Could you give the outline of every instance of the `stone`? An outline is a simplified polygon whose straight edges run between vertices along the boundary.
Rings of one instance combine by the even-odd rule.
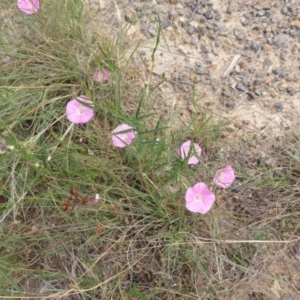
[[[171,21],[168,19],[162,19],[161,21],[161,25],[162,29],[166,29],[167,28],[171,25]]]
[[[206,70],[207,69],[203,66],[199,66],[201,67],[197,67],[195,71],[196,74],[201,75],[205,74]]]
[[[283,91],[287,89],[288,87],[286,83],[281,83],[280,85],[279,83],[278,89],[281,91]]]
[[[281,112],[283,109],[283,103],[282,102],[278,102],[274,104],[274,109],[275,107],[276,112]]]
[[[244,92],[247,90],[243,83],[239,82],[236,86],[237,89]]]
[[[235,103],[233,101],[229,101],[226,103],[226,107],[231,110],[233,110],[235,106]]]
[[[192,45],[197,45],[199,41],[198,38],[194,37],[196,38],[192,38],[190,42]]]
[[[232,93],[228,90],[224,90],[222,93],[222,95],[228,98],[232,97]]]
[[[253,83],[255,86],[258,86],[263,84],[264,83],[263,79],[255,79]]]
[[[179,45],[178,48],[180,51],[182,53],[186,55],[188,52],[187,48],[182,45]]]
[[[204,15],[206,19],[210,20],[213,19],[213,14],[211,10],[206,11],[203,15]]]
[[[187,33],[191,35],[195,32],[195,27],[190,25],[187,27]]]
[[[260,10],[256,12],[256,16],[261,17],[265,16],[266,12],[265,10]]]
[[[220,86],[218,84],[214,84],[212,87],[213,90],[216,91],[218,90]]]

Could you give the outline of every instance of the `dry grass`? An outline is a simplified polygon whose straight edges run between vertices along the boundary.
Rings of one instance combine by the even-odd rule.
[[[115,36],[97,35],[84,29],[86,19],[80,0],[72,1],[45,1],[41,13],[29,17],[21,14],[7,1],[1,4],[14,18],[3,18],[4,23],[0,44],[0,57],[11,56],[11,61],[1,61],[0,92],[1,139],[15,148],[1,155],[0,240],[0,299],[240,299],[288,299],[299,294],[299,171],[300,161],[298,138],[291,138],[281,141],[267,140],[251,136],[231,141],[222,138],[220,127],[214,122],[214,118],[201,112],[191,114],[191,122],[179,131],[171,127],[177,112],[170,109],[163,119],[153,103],[158,98],[161,79],[145,84],[141,75],[132,73],[139,58],[136,51],[128,61],[125,54],[128,50],[120,38],[121,30]],[[199,181],[207,182],[216,193],[217,201],[212,210],[205,216],[190,214],[184,207],[185,188]],[[64,115],[66,102],[79,93],[87,93],[95,104],[96,117],[85,126],[71,126]],[[190,167],[177,158],[176,150],[179,144],[189,137],[200,143],[204,153],[200,166]],[[135,126],[139,134],[133,146],[122,149],[113,148],[110,141],[110,131],[121,123],[128,123]],[[210,183],[215,170],[229,163],[234,166],[238,177],[230,190],[219,190]],[[92,79],[95,70],[105,66],[112,73],[108,84],[95,84]],[[97,192],[101,200],[96,205],[91,202]],[[151,72],[151,68],[138,64],[143,71]]]

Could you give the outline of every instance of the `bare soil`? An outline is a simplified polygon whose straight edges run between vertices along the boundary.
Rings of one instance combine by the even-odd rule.
[[[134,46],[140,42],[139,51],[146,63],[150,65],[152,53],[156,40],[158,14],[163,27],[157,52],[155,58],[153,73],[160,77],[165,75],[166,81],[162,88],[161,110],[168,110],[175,105],[177,113],[185,124],[190,120],[190,113],[204,109],[229,122],[234,133],[262,133],[272,137],[285,136],[290,132],[299,133],[299,123],[300,109],[299,105],[300,83],[299,67],[300,63],[300,8],[296,1],[240,1],[133,1],[119,1],[113,2],[103,0],[99,1],[90,1],[90,8],[98,12],[98,25],[118,27],[126,24],[129,29],[127,33],[128,43]],[[293,16],[283,14],[284,6],[294,12]],[[196,105],[192,100],[191,90],[195,87]],[[204,16],[208,12],[212,13],[208,20]]]

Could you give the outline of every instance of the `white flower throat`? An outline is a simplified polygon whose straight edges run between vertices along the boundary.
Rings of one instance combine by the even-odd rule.
[[[201,201],[201,196],[200,195],[196,195],[195,200],[197,201]]]

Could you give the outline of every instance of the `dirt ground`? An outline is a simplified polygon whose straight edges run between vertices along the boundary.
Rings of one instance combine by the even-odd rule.
[[[166,81],[162,88],[164,103],[159,104],[168,110],[172,104],[185,122],[189,121],[190,113],[204,108],[230,123],[234,132],[260,132],[272,137],[285,136],[290,132],[299,133],[299,125],[300,109],[299,105],[300,85],[300,5],[295,1],[233,1],[188,1],[184,0],[156,1],[119,1],[95,0],[90,2],[91,9],[97,11],[99,24],[118,27],[122,24],[128,25],[128,43],[134,46],[140,41],[139,53],[150,66],[152,51],[155,45],[159,15],[162,28],[160,42],[156,54],[153,73],[158,76],[165,76]],[[191,91],[194,83],[197,103],[192,103]]]
[[[159,79],[164,77],[166,80],[161,88],[162,93],[158,106],[160,110],[169,112],[172,107],[181,122],[188,123],[193,112],[209,111],[227,123],[232,135],[257,134],[265,135],[275,140],[293,134],[300,135],[300,2],[292,0],[267,0],[263,1],[249,0],[158,0],[148,1],[114,0],[87,0],[89,8],[96,14],[94,26],[114,28],[117,33],[121,26],[127,26],[127,43],[133,48],[139,43],[138,53],[148,67],[151,67],[151,57],[156,41],[159,21],[162,29],[153,67],[154,78]],[[249,267],[256,272],[263,273],[265,277],[246,274],[236,286],[236,294],[230,299],[276,299],[293,300],[300,299],[299,262],[300,244],[299,242],[262,247],[254,257]],[[135,57],[137,70],[142,64],[140,59]],[[192,94],[193,87],[196,96],[193,101]]]

